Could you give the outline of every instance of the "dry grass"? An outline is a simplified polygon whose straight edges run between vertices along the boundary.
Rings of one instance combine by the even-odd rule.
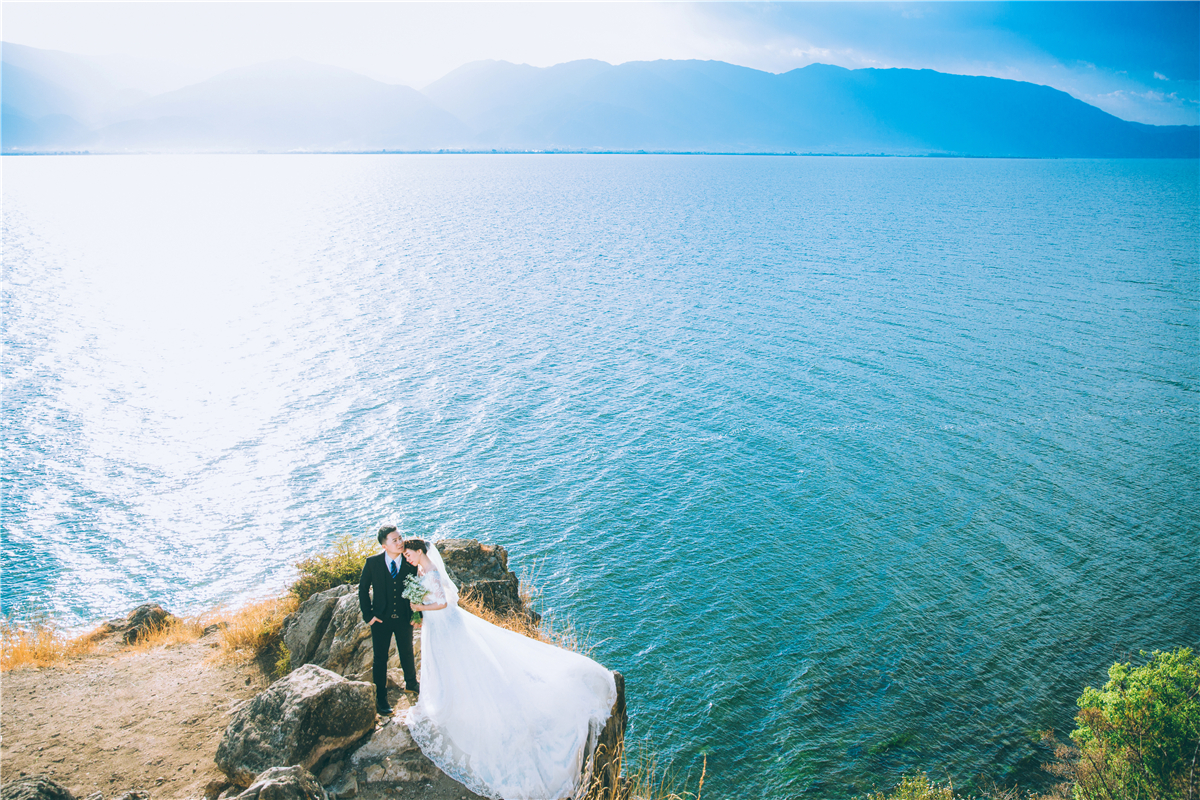
[[[471,613],[493,624],[583,655],[589,656],[597,644],[591,640],[591,633],[581,631],[571,619],[550,614],[541,615],[540,621],[536,622],[528,615],[519,611],[498,613],[488,608],[468,590],[460,596],[458,605]],[[519,574],[519,596],[526,608],[533,609],[542,597],[537,576],[541,563],[535,561],[531,566],[522,568]]]
[[[295,595],[289,594],[281,597],[269,598],[247,605],[228,615],[213,615],[225,623],[220,633],[220,658],[228,660],[251,660],[260,656],[279,642],[284,618],[297,609],[299,602]]]
[[[579,631],[569,619],[559,619],[549,615],[543,616],[539,622],[535,622],[530,616],[519,611],[512,611],[505,613],[498,613],[484,606],[469,590],[459,597],[459,606],[470,613],[493,624],[532,638],[584,655],[589,655],[594,646],[589,640],[589,636]],[[528,606],[527,584],[522,583],[522,597]]]
[[[531,564],[522,566],[518,574],[518,591],[520,597],[527,607],[533,608],[534,603],[541,598],[540,579],[540,572],[543,562],[535,559]]]
[[[99,630],[74,638],[66,638],[50,623],[40,622],[18,625],[7,620],[0,620],[0,672],[12,669],[53,667],[87,654],[95,648],[98,639],[102,634]]]
[[[528,615],[517,612],[502,614],[496,612],[486,606],[469,590],[460,595],[458,605],[468,612],[493,624],[513,631],[531,638],[542,638],[540,630]]]
[[[701,800],[707,768],[707,759],[705,755],[695,792],[689,790],[686,780],[681,779],[673,770],[661,766],[655,756],[647,751],[640,755],[629,757],[621,743],[617,760],[620,764],[619,771],[629,773],[618,779],[617,785],[603,785],[603,781],[593,782],[583,800]]]
[[[705,757],[697,788],[694,793],[688,790],[685,785],[681,786],[677,778],[667,769],[660,768],[655,761],[642,762],[636,766],[625,780],[625,797],[629,800],[701,800],[707,765]]]
[[[128,645],[123,652],[128,655],[143,653],[159,648],[190,643],[196,641],[202,636],[206,627],[214,621],[212,612],[185,618],[172,618],[160,623],[148,625],[135,642]]]

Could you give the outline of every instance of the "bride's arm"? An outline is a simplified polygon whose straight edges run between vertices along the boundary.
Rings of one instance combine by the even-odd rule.
[[[422,605],[410,604],[413,611],[423,611],[440,610],[447,607],[447,603],[443,602],[439,604]]]

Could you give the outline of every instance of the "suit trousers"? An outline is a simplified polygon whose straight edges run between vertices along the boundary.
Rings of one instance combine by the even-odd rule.
[[[387,664],[391,641],[394,636],[396,642],[398,654],[404,674],[405,688],[411,689],[417,685],[413,648],[413,627],[406,618],[402,620],[387,620],[371,625],[373,653],[373,664],[372,675],[376,690],[377,705],[387,705]]]

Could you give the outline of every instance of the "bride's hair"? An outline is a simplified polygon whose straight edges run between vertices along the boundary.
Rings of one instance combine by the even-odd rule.
[[[408,550],[418,550],[424,553],[428,552],[427,543],[421,539],[408,539],[404,541],[403,549]]]

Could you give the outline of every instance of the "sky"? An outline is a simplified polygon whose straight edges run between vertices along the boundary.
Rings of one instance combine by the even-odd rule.
[[[1049,85],[1125,119],[1154,124],[1200,124],[1200,2],[1072,2],[726,3],[594,2],[487,3],[309,2],[4,2],[0,6],[4,41],[95,57],[131,84],[152,92],[171,90],[235,67],[292,57],[351,69],[381,81],[421,88],[465,63],[489,58],[544,67],[585,57],[616,63],[660,59],[714,59],[777,73],[819,62],[851,68],[926,68],[950,73],[995,76]]]

